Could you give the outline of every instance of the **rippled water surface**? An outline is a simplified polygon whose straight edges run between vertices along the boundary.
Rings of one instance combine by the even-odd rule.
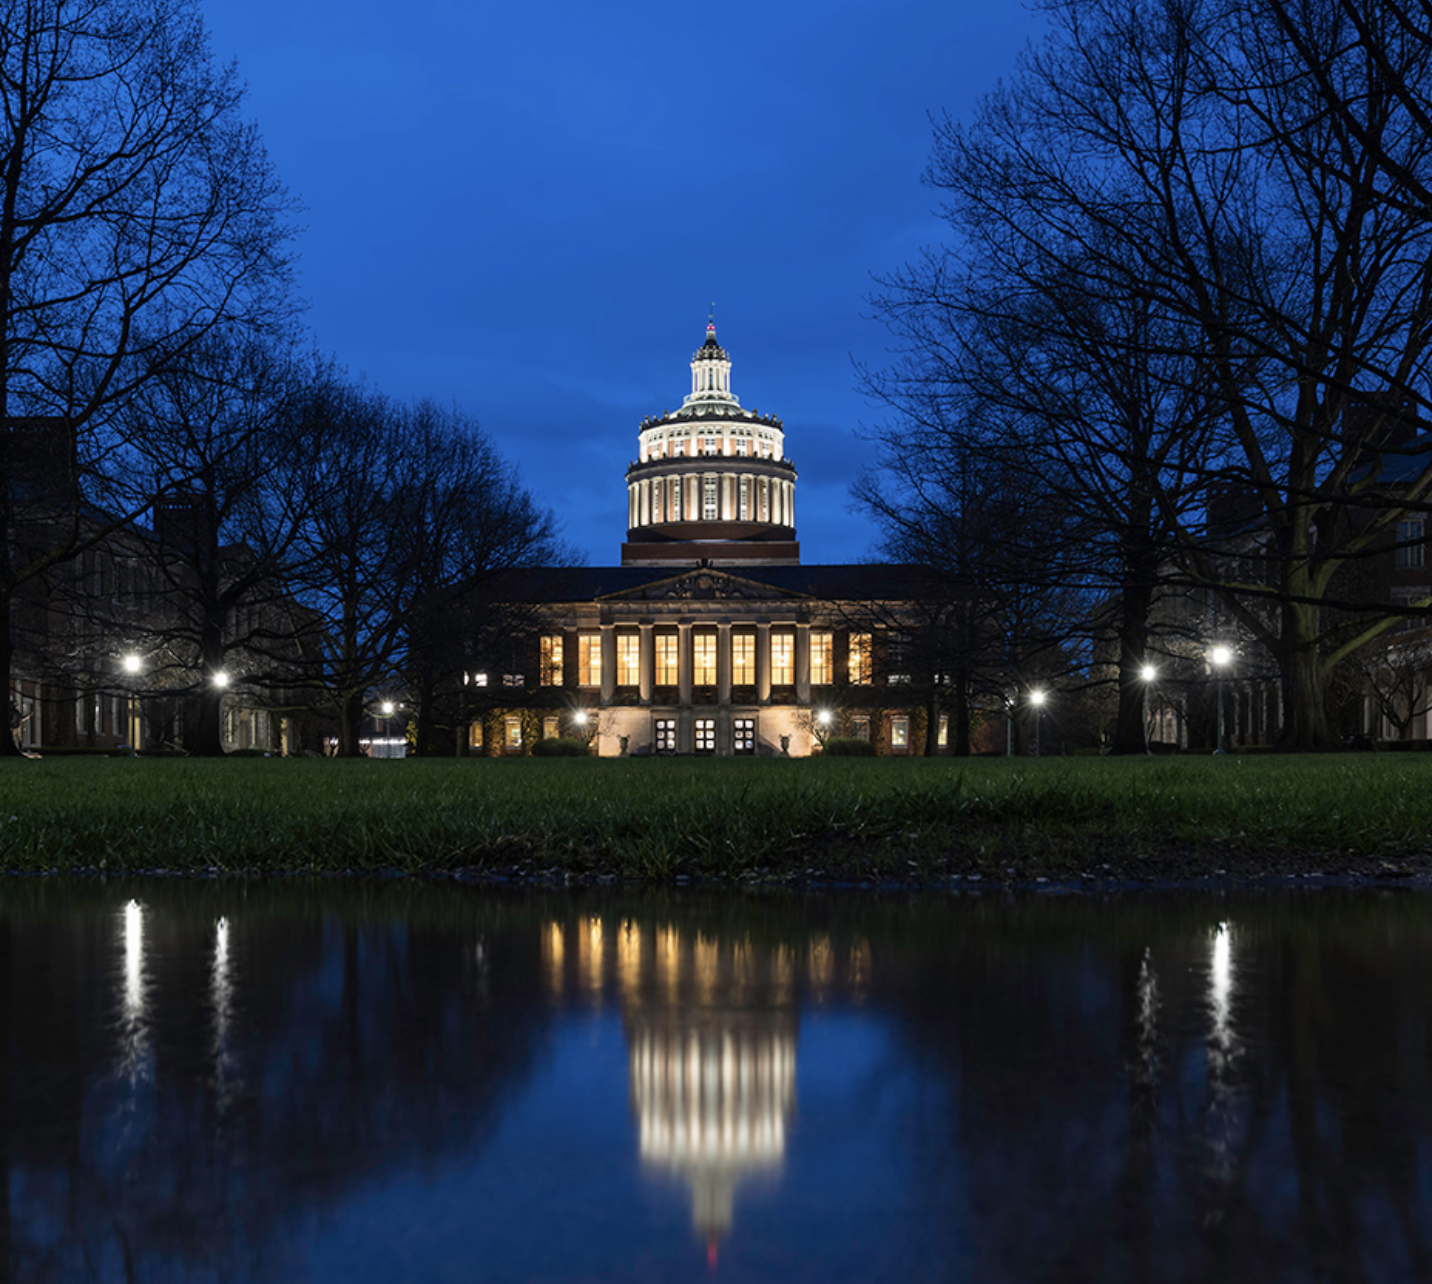
[[[1432,899],[1421,893],[983,899],[503,893],[399,884],[9,881],[0,885],[4,1057],[0,1059],[0,1152],[8,1178],[0,1229],[4,1280],[22,1281],[1092,1281],[1404,1281],[1432,1279]]]

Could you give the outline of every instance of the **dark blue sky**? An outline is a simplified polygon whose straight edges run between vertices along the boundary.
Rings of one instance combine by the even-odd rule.
[[[1004,73],[1039,22],[1014,0],[829,0],[825,3],[529,0],[500,4],[471,0],[306,0],[203,0],[217,60],[236,59],[250,90],[249,106],[282,178],[304,205],[300,284],[317,344],[378,390],[399,398],[431,397],[472,412],[593,564],[615,564],[627,514],[623,477],[642,417],[679,405],[712,300],[741,404],[784,418],[787,451],[798,467],[797,524],[805,563],[855,561],[870,552],[876,532],[849,510],[848,488],[870,450],[855,434],[877,414],[856,391],[852,361],[880,363],[886,335],[864,315],[873,280],[940,238],[934,195],[919,184],[931,141],[930,111],[963,114]]]

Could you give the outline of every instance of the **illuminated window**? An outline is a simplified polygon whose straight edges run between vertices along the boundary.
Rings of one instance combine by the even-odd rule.
[[[717,637],[712,633],[696,633],[693,637],[693,682],[697,685],[714,685],[717,680]]]
[[[849,682],[862,685],[871,683],[872,665],[872,635],[868,633],[851,633],[849,640]]]
[[[891,718],[891,748],[907,748],[909,741],[909,718],[904,716],[897,716]]]
[[[738,517],[741,521],[749,520],[749,479],[742,477],[739,482]],[[744,447],[744,442],[740,444]]]
[[[616,639],[616,681],[618,686],[635,686],[639,684],[640,644],[639,634],[619,634]]]
[[[715,754],[715,723],[713,719],[696,719],[695,724],[695,752],[699,754]]]
[[[469,749],[481,749],[484,743],[483,734],[483,725],[481,721],[475,721],[469,724],[467,741]]]
[[[771,683],[776,686],[788,686],[794,683],[794,635],[789,632],[773,632],[771,636]]]
[[[732,638],[732,680],[734,685],[755,685],[755,636],[750,633],[733,633]]]
[[[672,520],[679,521],[684,520],[682,482],[680,478],[675,478],[672,484],[673,505]]]
[[[827,685],[834,681],[833,657],[833,634],[829,631],[812,631],[810,635],[810,680],[813,685]]]
[[[703,479],[703,520],[714,521],[718,516],[717,488],[718,480],[715,476],[708,476]]]
[[[601,638],[599,634],[582,634],[578,640],[578,682],[580,686],[587,687],[601,686]]]
[[[733,753],[740,755],[752,755],[755,751],[755,720],[751,718],[735,718],[733,722]]]
[[[675,686],[678,681],[678,654],[679,640],[677,635],[668,633],[655,635],[655,684],[659,686]]]
[[[563,639],[560,635],[543,635],[540,639],[540,657],[539,680],[541,686],[561,686],[563,681]]]
[[[520,749],[522,745],[522,738],[521,719],[516,716],[510,716],[504,719],[505,735],[505,744],[508,749]]]
[[[718,439],[714,437],[707,437],[703,439],[703,454],[707,456],[716,456],[718,453]]]
[[[948,715],[941,715],[938,723],[937,740],[938,747],[946,747],[948,743],[948,729],[949,719]]]
[[[655,724],[655,745],[657,753],[674,753],[676,749],[676,721],[672,719],[656,719]]]
[[[544,716],[542,724],[542,733],[544,738],[551,739],[558,738],[560,734],[559,719],[555,716]]]
[[[748,452],[748,443],[746,439],[742,438],[736,440],[736,454],[741,457],[747,456]]]

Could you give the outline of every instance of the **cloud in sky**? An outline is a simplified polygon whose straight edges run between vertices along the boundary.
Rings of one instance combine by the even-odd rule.
[[[878,415],[859,395],[852,360],[879,365],[887,340],[866,306],[874,281],[941,235],[933,197],[918,181],[930,148],[929,112],[967,113],[1038,28],[1025,9],[985,3],[741,0],[694,7],[647,0],[600,6],[563,0],[507,5],[458,0],[401,6],[367,0],[205,0],[215,55],[235,59],[250,88],[249,107],[282,177],[305,205],[300,283],[318,345],[385,394],[455,403],[476,415],[594,564],[615,562],[626,518],[623,476],[642,417],[679,405],[712,299],[742,405],[781,415],[799,473],[797,520],[805,562],[853,561],[870,551],[877,532],[848,510],[846,491],[870,453],[855,431]]]

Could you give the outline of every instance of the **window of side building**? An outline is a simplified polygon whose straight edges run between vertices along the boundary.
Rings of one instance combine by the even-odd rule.
[[[1394,565],[1396,569],[1417,569],[1423,567],[1425,559],[1424,530],[1424,522],[1419,519],[1401,521],[1397,523],[1396,538],[1397,542]]]
[[[658,633],[655,637],[655,686],[677,686],[679,677],[679,637],[673,633]]]
[[[872,679],[872,636],[869,632],[850,633],[849,640],[849,680],[852,684],[865,685],[870,684]]]
[[[601,634],[581,634],[578,640],[578,685],[585,687],[596,687],[601,685]]]
[[[755,684],[755,635],[749,632],[734,632],[732,636],[732,683],[738,686],[751,686]]]
[[[541,635],[540,642],[540,655],[539,676],[540,686],[561,686],[563,682],[563,637],[559,634]]]
[[[693,636],[693,684],[704,686],[715,685],[717,680],[717,639],[714,633],[697,632]]]
[[[834,681],[833,660],[833,634],[829,631],[819,631],[813,630],[810,635],[810,680],[813,685],[829,685]]]
[[[695,722],[694,730],[695,742],[695,753],[700,754],[715,754],[715,719],[703,718],[697,718]]]
[[[909,720],[907,716],[892,716],[891,721],[891,749],[907,749],[909,745]]]
[[[773,686],[789,686],[794,684],[794,634],[787,631],[773,631],[771,635],[771,682]]]
[[[638,686],[640,679],[640,639],[638,634],[617,634],[616,641],[616,682],[618,686]]]

